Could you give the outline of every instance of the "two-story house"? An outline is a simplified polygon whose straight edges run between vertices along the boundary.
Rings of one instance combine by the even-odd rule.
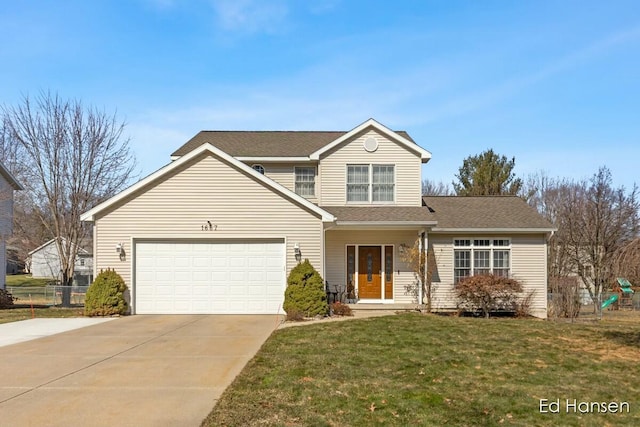
[[[7,264],[6,260],[7,252],[6,242],[8,237],[12,234],[13,228],[13,213],[14,191],[22,190],[23,188],[13,175],[8,171],[4,165],[0,161],[0,289],[5,289],[6,283],[6,272]]]
[[[171,163],[84,214],[82,220],[93,223],[95,271],[111,268],[119,272],[129,285],[132,313],[281,313],[287,274],[301,259],[308,259],[330,285],[346,290],[352,303],[406,305],[425,300],[412,268],[403,261],[402,253],[415,245],[431,253],[437,264],[432,275],[434,309],[455,309],[454,285],[462,276],[490,272],[521,278],[528,292],[535,292],[533,313],[546,317],[546,238],[553,227],[517,197],[464,198],[456,197],[421,197],[421,168],[432,156],[405,132],[393,131],[371,119],[347,132],[304,132],[202,131],[172,154]]]

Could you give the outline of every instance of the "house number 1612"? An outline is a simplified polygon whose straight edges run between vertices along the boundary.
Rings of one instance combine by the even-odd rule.
[[[207,223],[201,226],[201,230],[204,231],[216,231],[218,226],[216,225],[218,224],[213,224],[209,221],[207,221]]]

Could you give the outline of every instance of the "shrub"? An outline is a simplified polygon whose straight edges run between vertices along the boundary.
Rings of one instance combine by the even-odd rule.
[[[327,314],[328,308],[327,299],[322,278],[309,261],[305,259],[306,260],[292,269],[287,280],[287,286],[283,308],[287,313],[298,311],[306,317],[313,317],[319,315],[323,316]]]
[[[14,297],[13,297],[11,293],[10,293],[4,289],[0,289],[0,308],[8,308],[14,306],[14,301],[18,299]]]
[[[516,309],[515,313],[516,317],[531,317],[532,313],[531,307],[533,303],[533,299],[535,295],[535,291],[531,291],[525,295],[518,300],[516,304]]]
[[[333,315],[340,316],[353,316],[353,312],[349,306],[340,302],[336,302],[332,304],[331,305],[331,312]]]
[[[305,317],[303,313],[300,311],[293,309],[292,309],[286,313],[286,320],[289,321],[303,321]]]
[[[480,275],[467,277],[463,279],[456,285],[455,290],[456,295],[459,301],[459,307],[468,311],[480,311],[485,317],[489,317],[490,312],[499,310],[512,311],[516,310],[518,299],[518,293],[522,292],[522,286],[517,280],[513,279],[489,274],[490,275]]]
[[[85,316],[98,316],[121,315],[126,313],[128,306],[124,296],[127,287],[121,276],[113,270],[108,269],[99,273],[87,291],[85,299]]]

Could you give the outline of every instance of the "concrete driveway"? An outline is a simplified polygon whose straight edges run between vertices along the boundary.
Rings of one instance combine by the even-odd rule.
[[[35,340],[0,348],[0,425],[8,426],[198,426],[210,411],[221,394],[253,356],[280,322],[281,316],[216,315],[136,315]]]

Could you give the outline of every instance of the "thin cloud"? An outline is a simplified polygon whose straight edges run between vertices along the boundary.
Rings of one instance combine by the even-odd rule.
[[[212,0],[212,6],[216,16],[216,20],[221,29],[227,31],[252,34],[260,32],[273,33],[279,31],[289,14],[289,9],[284,1],[278,0],[263,1],[253,0]]]

